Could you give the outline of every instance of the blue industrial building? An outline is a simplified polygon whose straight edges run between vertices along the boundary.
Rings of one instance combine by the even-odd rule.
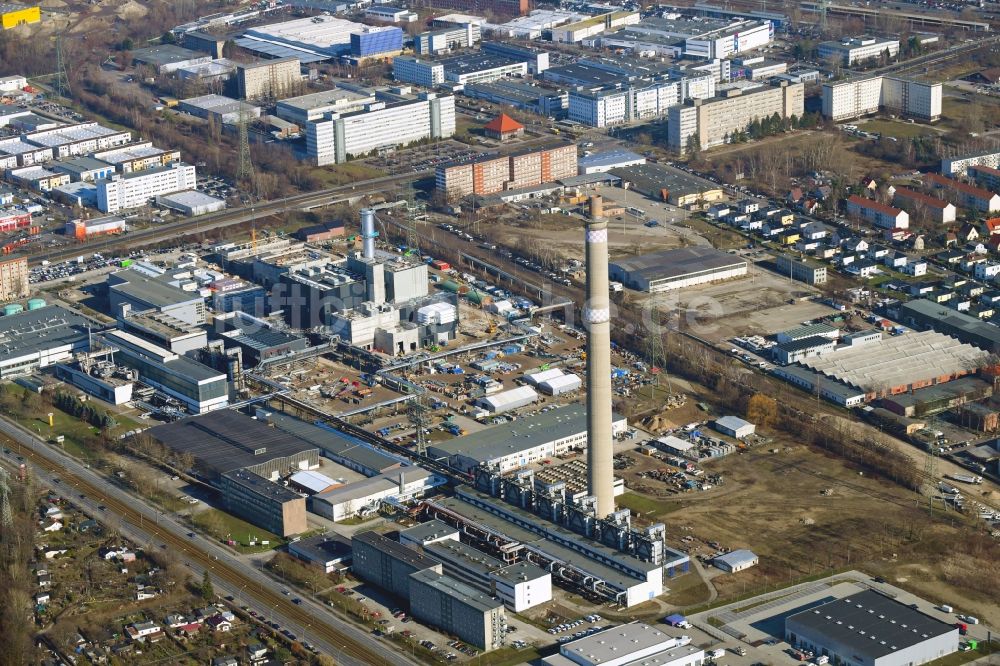
[[[350,33],[351,45],[350,52],[352,57],[363,58],[373,57],[385,54],[393,54],[402,51],[403,33],[400,27],[369,27],[366,31]]]

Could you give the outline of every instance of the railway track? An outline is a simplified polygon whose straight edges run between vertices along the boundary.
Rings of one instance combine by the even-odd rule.
[[[348,195],[361,196],[369,192],[383,192],[396,185],[410,183],[432,174],[432,169],[399,175],[387,176],[358,182],[352,185],[339,186],[316,192],[312,192],[231,210],[215,215],[197,217],[158,227],[153,227],[121,236],[110,237],[104,240],[66,247],[49,251],[25,252],[31,264],[36,264],[45,261],[56,262],[74,258],[83,254],[103,253],[121,246],[140,247],[164,240],[177,239],[186,234],[211,231],[289,210],[323,206],[345,200]]]
[[[350,663],[367,664],[392,664],[392,650],[377,651],[361,644],[352,636],[323,621],[322,617],[310,612],[309,607],[293,604],[288,597],[272,590],[230,564],[197,548],[191,541],[162,526],[156,526],[155,517],[149,515],[111,493],[106,492],[66,466],[58,463],[56,453],[52,458],[38,453],[21,439],[16,439],[4,432],[3,439],[21,444],[25,461],[59,477],[62,485],[72,487],[87,496],[91,500],[105,505],[109,513],[115,514],[137,528],[150,534],[159,546],[173,552],[202,569],[210,571],[214,579],[227,583],[235,589],[242,590],[241,595],[253,599],[262,606],[273,609],[284,618],[301,627],[307,627],[310,634],[337,648],[338,664],[350,657]]]

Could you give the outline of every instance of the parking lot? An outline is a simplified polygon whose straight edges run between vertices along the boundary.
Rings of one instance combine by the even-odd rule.
[[[392,175],[432,169],[452,161],[484,157],[491,154],[491,152],[470,149],[468,145],[452,140],[447,140],[430,145],[396,151],[366,160],[365,164],[385,171]]]

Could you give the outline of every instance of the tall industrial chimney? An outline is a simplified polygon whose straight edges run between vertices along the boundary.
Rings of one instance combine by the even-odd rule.
[[[588,493],[596,499],[596,516],[602,519],[614,511],[613,478],[612,397],[610,347],[610,306],[608,264],[608,240],[607,221],[599,217],[603,205],[599,197],[590,197],[590,219],[586,226],[586,251],[587,299],[583,309],[583,321],[588,330],[586,346],[587,366]]]
[[[374,210],[367,208],[361,209],[361,233],[363,241],[363,257],[367,259],[373,259],[375,251],[375,239],[377,235],[375,231],[375,227]]]

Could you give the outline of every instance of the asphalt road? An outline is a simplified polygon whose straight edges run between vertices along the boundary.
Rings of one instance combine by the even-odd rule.
[[[0,432],[15,442],[4,458],[16,466],[19,454],[42,481],[104,523],[115,523],[115,527],[138,543],[150,548],[170,549],[199,579],[206,568],[210,571],[214,586],[221,595],[233,595],[238,605],[245,605],[294,633],[300,641],[307,641],[342,664],[353,666],[412,664],[417,663],[368,632],[334,615],[325,607],[303,595],[301,606],[291,603],[296,594],[284,594],[285,586],[236,557],[225,548],[200,536],[188,537],[190,530],[175,520],[173,516],[152,507],[141,499],[125,492],[86,466],[5,419],[0,419]]]

